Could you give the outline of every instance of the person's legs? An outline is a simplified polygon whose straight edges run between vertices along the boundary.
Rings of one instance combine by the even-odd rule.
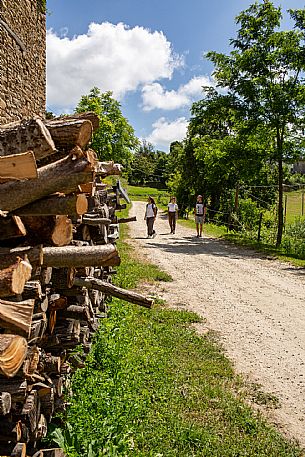
[[[169,223],[171,231],[172,234],[173,232],[175,227],[174,226],[174,219],[175,213],[171,212],[169,212]]]
[[[199,237],[199,225],[196,221],[196,225],[197,237]]]
[[[173,214],[172,229],[172,233],[175,234],[176,226],[176,213]]]
[[[152,216],[151,218],[147,218],[148,232],[148,236],[152,236],[154,233],[153,227],[154,223],[154,219]]]
[[[203,224],[201,223],[198,225],[200,226],[199,229],[199,236],[202,237],[202,230]]]

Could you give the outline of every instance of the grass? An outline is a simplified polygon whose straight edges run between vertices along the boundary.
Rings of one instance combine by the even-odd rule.
[[[305,217],[304,215],[305,207],[305,201],[304,192],[300,191],[295,191],[293,192],[289,192],[285,193],[285,197],[284,204],[286,200],[286,223],[290,223],[294,222],[295,218],[298,217],[302,217],[302,198],[303,200],[303,217]]]
[[[298,447],[286,441],[277,431],[267,424],[259,413],[255,413],[244,401],[244,389],[234,372],[230,363],[214,340],[212,336],[199,337],[190,324],[201,321],[198,315],[190,312],[174,310],[158,306],[150,311],[114,299],[108,319],[103,320],[84,369],[77,371],[72,380],[73,395],[66,419],[65,430],[56,430],[53,434],[65,448],[68,457],[99,457],[103,456],[140,457],[190,457],[194,456],[219,457],[299,457],[303,454]],[[118,270],[116,282],[126,287],[133,287],[145,280],[171,279],[155,266],[141,263],[130,244],[122,239],[119,243],[120,253],[124,260]]]

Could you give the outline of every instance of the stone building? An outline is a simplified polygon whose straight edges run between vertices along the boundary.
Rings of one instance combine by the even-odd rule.
[[[44,0],[0,0],[0,125],[9,122],[30,117],[34,115],[44,116],[46,99],[46,30],[44,6]]]

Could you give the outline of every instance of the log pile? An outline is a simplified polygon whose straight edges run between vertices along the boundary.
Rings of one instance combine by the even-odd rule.
[[[133,219],[118,219],[116,212],[124,207],[120,199],[129,200],[119,182],[114,186],[109,187],[102,181],[106,176],[119,174],[121,167],[111,162],[99,162],[94,152],[87,146],[99,121],[91,112],[46,122],[37,119],[6,125],[0,128],[0,456],[62,456],[59,449],[42,450],[40,442],[47,432],[48,424],[56,412],[64,409],[66,400],[63,394],[68,373],[84,365],[84,356],[72,354],[72,349],[81,344],[85,354],[90,350],[92,337],[107,311],[106,297],[116,296],[149,308],[153,302],[137,294],[125,291],[110,284],[115,267],[121,263],[115,242],[119,234],[119,224]]]

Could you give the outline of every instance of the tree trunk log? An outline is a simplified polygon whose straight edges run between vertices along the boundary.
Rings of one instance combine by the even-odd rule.
[[[24,216],[22,220],[27,230],[29,241],[34,240],[39,243],[52,245],[53,246],[64,246],[70,244],[73,236],[72,229],[73,231],[72,221],[66,216],[61,215],[57,216]]]
[[[40,281],[36,280],[31,280],[33,281],[27,281],[27,282],[24,287],[23,294],[23,299],[29,299],[42,300],[43,298],[42,289]]]
[[[9,297],[7,296],[22,294],[26,282],[30,279],[32,270],[30,263],[24,260],[19,259],[15,264],[11,266],[0,271],[0,297]]]
[[[25,359],[27,351],[27,344],[26,340],[22,337],[17,335],[0,335],[0,373],[8,377],[13,377],[17,373]]]
[[[16,181],[0,184],[0,208],[4,211],[13,211],[35,201],[54,193],[60,192],[69,194],[75,192],[79,184],[92,181],[95,164],[91,162],[83,152],[78,148],[74,148],[68,156],[58,161],[45,166],[38,170],[38,178],[34,180],[24,181]]]
[[[26,444],[24,443],[19,443],[15,444],[9,443],[7,444],[1,444],[0,447],[0,454],[4,456],[15,457],[26,457]]]
[[[49,197],[39,200],[16,210],[14,214],[21,216],[47,216],[56,215],[77,216],[85,214],[88,208],[88,201],[85,195],[81,194],[75,195],[70,195],[66,196],[62,194],[63,195],[53,195]]]
[[[110,161],[106,162],[98,162],[97,168],[96,170],[96,174],[102,178],[113,175],[120,175],[122,171],[122,167],[123,168],[121,164],[114,163],[113,161]]]
[[[32,318],[35,300],[31,299],[26,301],[17,302],[2,300],[0,300],[0,327],[7,329],[11,331],[20,333],[27,338],[29,337],[31,329]]]
[[[75,119],[86,119],[91,121],[93,129],[93,133],[94,132],[99,128],[99,119],[98,115],[94,112],[83,112],[74,114],[68,116],[68,118]]]
[[[56,152],[56,147],[48,130],[39,118],[25,121],[19,121],[1,126],[0,131],[0,156],[4,156],[23,153],[32,150],[37,161]]]
[[[17,216],[1,217],[0,215],[0,240],[9,240],[9,239],[22,237],[26,235],[26,229],[23,223],[19,217]]]
[[[124,218],[119,218],[117,221],[118,224],[125,223],[133,222],[137,221],[137,219],[135,215],[134,217]]]
[[[118,259],[118,254],[114,245],[110,244],[109,245],[97,246],[73,247],[75,246],[57,247],[47,247],[43,249],[44,255],[44,266],[61,267],[70,267],[103,266],[115,258]]]
[[[95,217],[91,217],[87,215],[82,217],[82,222],[84,224],[93,226],[108,225],[111,223],[111,220],[107,218]]]
[[[57,149],[69,150],[78,145],[81,148],[85,148],[90,141],[92,136],[93,130],[92,124],[90,120],[86,119],[75,119],[67,117],[65,117],[58,119],[53,119],[45,123],[51,135]]]
[[[30,151],[20,154],[16,154],[3,157],[0,157],[0,182],[4,182],[6,180],[29,179],[38,178],[37,169],[35,157],[32,151]]]
[[[0,392],[0,416],[3,416],[9,413],[11,409],[11,394],[8,392]]]
[[[60,449],[58,448],[54,448],[52,449],[47,449],[43,450],[43,457],[65,457],[65,456],[64,452]]]
[[[74,278],[74,285],[80,287],[85,287],[89,289],[95,289],[100,290],[107,294],[138,305],[143,306],[147,308],[151,308],[154,302],[153,300],[145,297],[137,293],[120,288],[110,283],[93,278]]]

